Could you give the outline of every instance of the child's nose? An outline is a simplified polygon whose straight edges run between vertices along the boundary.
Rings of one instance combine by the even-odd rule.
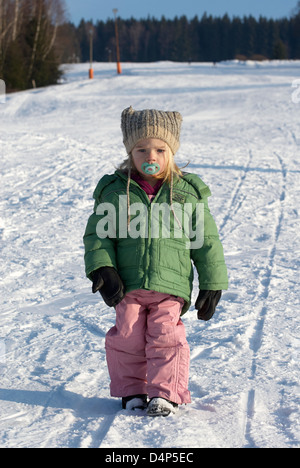
[[[150,149],[148,152],[147,157],[147,162],[154,161],[155,161],[156,155],[155,150]]]

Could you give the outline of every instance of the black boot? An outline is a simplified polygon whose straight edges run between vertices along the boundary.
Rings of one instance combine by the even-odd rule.
[[[124,397],[122,399],[122,408],[128,410],[143,409],[147,408],[147,395],[145,394],[138,394],[140,395],[135,395]]]

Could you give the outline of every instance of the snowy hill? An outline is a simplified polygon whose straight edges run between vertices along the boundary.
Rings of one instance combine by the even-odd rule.
[[[300,142],[298,90],[291,85],[300,78],[300,62],[245,63],[231,62],[216,65],[163,63],[143,64],[123,64],[123,75],[117,76],[114,64],[95,64],[95,80],[87,80],[88,64],[66,66],[66,82],[62,85],[9,95],[0,107],[0,232],[1,236],[0,381],[0,447],[120,447],[192,448],[201,447],[295,448],[300,446],[299,407],[299,187],[300,177],[299,148]],[[120,400],[110,398],[104,346],[105,333],[114,324],[114,312],[106,307],[100,296],[92,295],[90,282],[84,276],[82,235],[93,206],[92,194],[99,177],[112,171],[125,156],[120,129],[120,113],[129,104],[138,109],[149,107],[180,111],[184,117],[181,147],[176,158],[178,164],[199,175],[211,188],[210,208],[220,229],[230,276],[230,288],[224,294],[217,313],[209,323],[197,321],[194,307],[184,317],[191,353],[190,387],[192,402],[172,417],[153,419],[120,410]],[[197,296],[197,285],[195,280],[194,301]]]

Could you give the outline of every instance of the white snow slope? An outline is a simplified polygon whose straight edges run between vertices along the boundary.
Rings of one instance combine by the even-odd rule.
[[[167,63],[123,64],[123,75],[117,76],[114,64],[95,64],[95,80],[87,80],[88,65],[77,64],[66,68],[66,82],[61,85],[9,95],[0,107],[1,182],[0,187],[1,280],[0,341],[0,446],[6,448],[111,448],[138,447],[165,448],[295,448],[300,446],[299,409],[299,182],[300,106],[298,89],[300,74],[300,62],[197,64]],[[180,111],[184,118],[181,147],[175,159],[181,167],[190,161],[188,170],[199,175],[211,187],[210,207],[220,230],[230,277],[230,288],[224,295],[214,319],[206,323],[197,320],[194,306],[184,318],[191,351],[190,387],[192,402],[172,417],[151,419],[142,414],[130,414],[120,408],[120,401],[110,397],[104,346],[105,334],[114,323],[114,310],[107,308],[99,295],[92,295],[90,282],[85,278],[82,236],[93,207],[92,194],[98,180],[106,173],[111,173],[125,156],[120,129],[120,113],[129,104],[138,109],[153,107]],[[198,292],[195,278],[194,301]]]

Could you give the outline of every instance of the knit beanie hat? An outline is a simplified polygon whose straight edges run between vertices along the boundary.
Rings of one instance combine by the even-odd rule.
[[[123,135],[123,141],[128,155],[140,139],[154,138],[160,139],[169,145],[174,156],[180,145],[180,133],[182,118],[181,113],[174,111],[175,112],[145,109],[147,110],[136,111],[131,106],[122,112],[121,121],[121,127]]]

